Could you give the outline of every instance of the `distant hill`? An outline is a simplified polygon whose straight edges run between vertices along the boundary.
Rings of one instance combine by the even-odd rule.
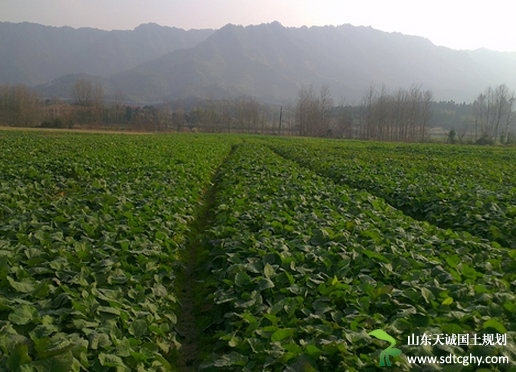
[[[344,97],[353,100],[359,100],[372,82],[385,85],[390,89],[407,88],[412,84],[420,84],[426,89],[431,89],[437,99],[471,100],[489,85],[504,83],[516,86],[516,65],[510,55],[488,51],[488,58],[483,58],[480,53],[454,50],[435,46],[426,38],[383,32],[367,27],[342,26],[286,28],[276,23],[247,27],[227,25],[196,46],[186,50],[178,50],[119,74],[112,75],[111,81],[123,91],[137,98],[145,97],[151,99],[193,96],[249,94],[267,99],[294,98],[302,84],[328,85],[336,98]],[[495,64],[507,66],[505,70],[494,68]]]
[[[471,101],[487,87],[503,83],[516,90],[516,53],[503,53],[486,50],[460,51],[436,46],[425,38],[375,30],[369,27],[339,26],[288,28],[277,22],[272,23],[246,27],[229,24],[218,30],[185,31],[151,24],[140,26],[133,31],[102,31],[89,29],[51,28],[29,24],[0,24],[0,81],[7,78],[34,85],[44,81],[37,89],[44,95],[66,95],[75,79],[88,75],[105,86],[107,93],[123,92],[129,99],[155,101],[182,98],[217,98],[251,95],[261,99],[277,102],[295,98],[301,86],[311,84],[317,89],[323,84],[328,85],[337,103],[341,98],[358,103],[371,83],[385,84],[388,89],[408,88],[413,84],[420,84],[423,88],[432,90],[436,100]],[[14,44],[5,40],[3,27],[19,28],[9,38],[18,40],[23,47],[11,48],[11,64],[5,64],[9,56],[2,44]],[[39,27],[47,32],[45,38],[27,30]],[[32,35],[28,40],[15,33]]]
[[[178,49],[189,48],[204,40],[215,31],[211,30],[185,30],[150,24],[141,25],[131,31],[105,31],[89,28],[53,27],[30,23],[14,23],[0,22],[0,83],[35,85],[49,82],[61,76],[69,74],[85,74],[105,76],[124,71]]]

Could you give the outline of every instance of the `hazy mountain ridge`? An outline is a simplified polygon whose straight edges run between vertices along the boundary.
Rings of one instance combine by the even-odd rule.
[[[420,84],[425,88],[433,91],[437,99],[471,100],[488,86],[503,83],[516,87],[516,75],[508,67],[504,72],[490,65],[485,61],[501,59],[498,64],[512,66],[504,54],[488,51],[488,58],[482,59],[478,52],[459,51],[433,45],[429,40],[421,37],[379,31],[368,27],[355,27],[350,25],[318,27],[287,28],[275,23],[246,27],[231,25],[223,27],[198,45],[187,50],[178,50],[125,72],[112,76],[111,81],[123,91],[136,98],[145,97],[149,99],[186,97],[193,95],[206,96],[216,91],[231,96],[248,94],[266,99],[281,100],[295,97],[301,85],[312,84],[317,87],[324,83],[329,86],[335,97],[343,97],[355,101],[359,100],[371,83],[385,84],[390,89],[407,88],[412,84]]]
[[[133,30],[123,30],[106,31],[89,28],[54,27],[28,23],[14,23],[0,22],[0,83],[5,83],[35,85],[49,82],[67,74],[85,74],[106,76],[126,70],[175,50],[194,46],[214,32],[213,30],[185,30],[151,24],[140,25]]]
[[[55,28],[30,24],[0,24],[0,82],[6,82],[5,75],[12,80],[24,78],[26,81],[6,81],[27,83],[54,74],[38,90],[45,95],[67,95],[74,80],[85,75],[99,75],[90,78],[104,84],[107,94],[123,92],[127,97],[140,100],[156,100],[194,97],[205,98],[217,98],[250,95],[263,99],[278,101],[294,99],[302,85],[312,84],[317,88],[323,84],[328,85],[337,101],[342,97],[358,103],[371,83],[384,84],[390,89],[407,88],[412,84],[419,84],[433,91],[436,100],[472,101],[486,87],[505,83],[512,89],[516,89],[516,53],[505,53],[486,50],[460,51],[434,45],[426,38],[379,31],[369,27],[356,27],[352,25],[290,28],[274,23],[243,27],[229,24],[218,30],[203,30],[187,31],[151,24],[139,26],[133,31],[104,31],[89,29]],[[19,27],[19,34],[4,36],[6,27]],[[45,30],[47,37],[31,35],[31,29]],[[11,45],[16,39],[21,45],[16,49],[4,48],[4,44]],[[61,41],[56,51],[50,48],[56,42],[54,36]],[[65,55],[56,63],[50,63],[55,55]]]

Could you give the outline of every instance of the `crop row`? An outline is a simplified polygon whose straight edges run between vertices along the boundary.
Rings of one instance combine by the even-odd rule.
[[[4,155],[0,161],[0,369],[8,371],[149,371],[169,370],[179,347],[175,330],[178,306],[174,285],[180,264],[178,258],[188,233],[188,222],[193,219],[203,193],[215,170],[229,151],[231,144],[214,137],[93,136],[60,134],[50,139],[42,135],[1,132],[0,146]]]
[[[277,155],[264,145],[246,143],[238,147],[222,166],[217,182],[213,224],[204,237],[210,251],[207,282],[214,286],[213,301],[215,352],[200,365],[204,370],[273,371],[354,371],[375,370],[382,347],[381,343],[367,334],[376,328],[384,329],[398,340],[405,355],[424,355],[507,354],[514,360],[516,350],[512,342],[516,329],[514,284],[516,264],[514,252],[488,245],[469,235],[439,229],[425,222],[415,221],[367,192],[353,190],[337,184]],[[501,348],[450,346],[421,348],[404,344],[408,335],[432,334],[483,333],[508,333],[509,346]],[[392,360],[399,370],[411,370],[404,357]]]
[[[507,185],[502,179],[514,181],[515,171],[504,166],[505,171],[498,173],[500,182],[495,182],[489,175],[490,160],[479,166],[481,153],[477,154],[472,150],[470,160],[462,156],[462,160],[445,160],[440,158],[446,166],[440,166],[437,160],[430,158],[425,161],[421,158],[421,154],[410,156],[410,152],[400,155],[387,146],[379,146],[371,151],[367,150],[363,144],[348,143],[329,146],[321,142],[276,141],[272,146],[276,152],[337,182],[359,189],[363,189],[386,200],[390,204],[416,219],[428,221],[440,227],[466,231],[507,247],[516,248],[516,187]],[[491,153],[491,158],[498,158],[500,163],[504,162],[504,153]],[[470,169],[477,167],[476,171],[468,176]],[[453,168],[463,171],[454,173]],[[484,170],[488,176],[482,177]],[[454,155],[450,151],[449,158]]]
[[[512,148],[503,148],[464,146],[446,146],[431,144],[417,144],[368,142],[309,139],[291,139],[291,143],[302,143],[309,147],[316,146],[330,152],[335,151],[353,160],[366,161],[373,165],[380,165],[388,163],[396,167],[413,168],[431,173],[446,175],[479,182],[489,187],[488,185],[503,185],[511,187],[516,183],[516,176],[513,165],[516,160],[516,151]],[[282,139],[278,142],[282,142],[286,139]]]

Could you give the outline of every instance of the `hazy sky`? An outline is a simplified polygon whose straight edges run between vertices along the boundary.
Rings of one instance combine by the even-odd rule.
[[[228,23],[247,25],[279,21],[285,26],[339,25],[346,24],[369,26],[384,31],[424,36],[435,44],[457,49],[476,49],[482,47],[504,51],[516,51],[516,32],[514,7],[509,0],[492,0],[480,3],[469,0],[317,0],[0,0],[0,21],[19,22],[25,21],[57,26],[91,27],[109,30],[114,29],[132,29],[140,24],[150,22],[187,29],[194,28],[219,28]]]

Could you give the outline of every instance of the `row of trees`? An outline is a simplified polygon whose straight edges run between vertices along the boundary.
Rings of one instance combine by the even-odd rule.
[[[281,106],[262,102],[248,96],[231,99],[185,102],[181,101],[167,102],[154,106],[142,106],[125,104],[121,94],[115,95],[114,99],[105,100],[102,85],[83,79],[77,81],[70,92],[71,99],[67,102],[56,98],[43,100],[27,87],[0,85],[0,125],[21,126],[46,126],[50,127],[114,129],[145,131],[190,131],[256,133],[383,140],[392,141],[424,141],[428,139],[428,130],[432,123],[434,107],[440,107],[437,117],[439,121],[455,112],[446,105],[435,105],[432,92],[416,85],[409,88],[389,91],[385,85],[370,85],[359,105],[348,105],[342,102],[336,107],[328,85],[316,89],[312,86],[301,86],[295,103]],[[461,140],[467,131],[475,132],[475,140],[481,138],[486,143],[500,142],[504,144],[513,140],[515,94],[504,85],[493,88],[488,88],[471,104],[461,104],[461,127],[453,128],[453,141]]]
[[[408,89],[400,89],[395,92],[389,92],[385,86],[377,87],[372,85],[364,98],[362,106],[362,114],[360,120],[360,128],[359,137],[365,139],[370,139],[394,141],[405,141],[412,142],[425,140],[432,115],[433,95],[430,90],[424,90],[419,86],[415,85]]]
[[[324,137],[332,136],[351,138],[385,140],[394,141],[424,141],[432,115],[432,91],[424,90],[419,86],[413,86],[408,90],[400,89],[394,93],[389,92],[384,84],[380,88],[372,84],[364,97],[361,105],[357,107],[352,107],[342,104],[336,109],[328,86],[322,86],[318,95],[312,86],[302,87],[299,92],[295,109],[296,127],[299,135]]]
[[[515,110],[516,94],[503,84],[493,88],[489,87],[471,104],[461,104],[449,103],[454,110],[447,110],[448,103],[434,103],[432,91],[423,89],[420,85],[414,85],[407,89],[399,89],[393,92],[389,91],[385,85],[380,86],[372,84],[364,96],[360,105],[346,105],[341,103],[338,107],[333,107],[333,101],[327,87],[323,86],[318,96],[312,86],[300,88],[295,111],[294,134],[310,136],[331,136],[349,138],[415,142],[428,140],[430,127],[445,127],[444,116],[453,115],[460,124],[448,128],[448,142],[463,142],[467,133],[468,143],[491,144],[496,143],[509,144],[516,143],[516,136],[513,132],[516,120]]]

